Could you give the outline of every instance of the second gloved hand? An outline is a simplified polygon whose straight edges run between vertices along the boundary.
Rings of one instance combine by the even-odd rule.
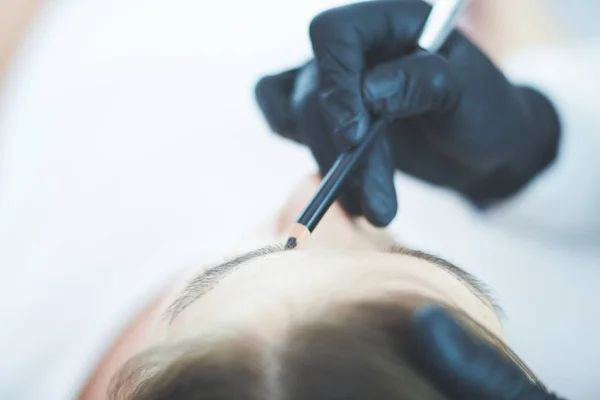
[[[416,42],[431,7],[420,0],[394,0],[360,3],[330,10],[316,17],[311,24],[311,38],[316,59],[301,68],[261,79],[257,87],[257,99],[274,132],[307,145],[311,149],[323,174],[329,169],[338,154],[362,139],[374,117],[384,117],[390,120],[381,139],[375,144],[341,198],[343,206],[352,214],[365,216],[376,226],[386,226],[396,214],[397,202],[393,179],[394,170],[399,170],[432,184],[453,189],[481,208],[509,197],[525,186],[555,159],[558,146],[560,129],[558,118],[552,105],[540,92],[511,84],[497,67],[482,52],[460,33],[454,32],[437,55],[418,50]]]
[[[463,400],[562,400],[557,396],[549,392],[525,367],[503,355],[499,351],[468,332],[447,312],[436,306],[425,306],[418,310],[412,320],[412,331],[415,356],[421,360],[420,365],[422,373],[435,384],[442,393],[450,399]]]

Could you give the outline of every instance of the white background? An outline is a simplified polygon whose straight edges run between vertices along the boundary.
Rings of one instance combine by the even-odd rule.
[[[107,337],[115,334],[119,322],[125,321],[166,274],[219,253],[236,237],[279,204],[292,186],[304,175],[313,172],[314,164],[306,151],[272,137],[254,105],[253,88],[260,75],[300,64],[311,56],[306,27],[315,13],[340,3],[324,0],[203,2],[198,0],[54,1],[43,11],[13,68],[0,105],[0,345],[0,398],[57,399],[80,383]],[[399,176],[400,216],[393,225],[401,240],[437,252],[475,273],[494,288],[508,315],[507,330],[511,344],[552,387],[578,399],[594,399],[600,392],[594,377],[599,369],[597,329],[598,254],[584,244],[564,246],[564,240],[544,243],[525,234],[505,231],[473,213],[458,198]],[[41,377],[33,386],[31,376]]]

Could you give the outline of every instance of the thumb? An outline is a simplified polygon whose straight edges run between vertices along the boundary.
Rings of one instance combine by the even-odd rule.
[[[294,121],[292,106],[292,94],[294,89],[296,78],[300,70],[300,68],[287,71],[274,75],[266,76],[260,79],[255,88],[255,96],[258,104],[271,130],[276,133],[290,139],[297,140],[296,136],[296,127]]]
[[[447,312],[436,306],[427,306],[417,310],[413,318],[413,338],[416,356],[426,376],[453,399],[520,400],[544,400],[554,398],[542,387],[532,381],[517,363],[502,354],[496,349],[469,333],[454,320]]]
[[[416,116],[432,111],[446,111],[452,108],[458,102],[459,94],[458,85],[452,76],[446,60],[438,55],[426,52],[419,52],[409,56],[379,65],[366,73],[362,84],[363,98],[369,109],[376,115],[395,118],[403,118]]]

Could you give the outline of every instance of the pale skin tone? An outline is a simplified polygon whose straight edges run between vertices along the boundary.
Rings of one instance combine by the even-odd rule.
[[[490,302],[453,273],[431,262],[408,255],[381,252],[392,241],[385,231],[372,228],[363,221],[350,219],[336,203],[325,217],[314,234],[293,251],[282,251],[255,258],[240,265],[216,283],[171,320],[163,317],[187,283],[214,265],[203,266],[191,272],[145,311],[124,333],[101,363],[81,395],[80,399],[105,399],[110,379],[129,358],[152,346],[174,344],[186,339],[208,341],[221,338],[222,333],[232,329],[261,337],[270,342],[276,341],[296,322],[313,318],[327,306],[359,300],[391,299],[399,304],[412,295],[426,296],[433,303],[447,304],[458,308],[501,339],[502,329],[499,317]],[[281,210],[250,236],[254,239],[251,246],[280,242],[286,237],[286,230],[318,185],[318,178],[312,176],[300,184]],[[250,247],[242,241],[231,254],[243,253]]]
[[[42,7],[44,0],[0,0],[0,85],[9,63],[10,59],[17,49],[21,41],[36,13]]]
[[[566,34],[551,18],[544,6],[544,0],[480,0],[471,2],[465,22],[469,25],[470,36],[495,62],[501,62],[512,54],[525,48],[556,42],[567,39]]]
[[[401,302],[403,293],[416,292],[429,296],[432,300],[457,306],[494,333],[501,336],[500,324],[490,304],[482,300],[453,275],[425,261],[402,255],[381,253],[380,249],[392,242],[386,232],[369,227],[364,221],[350,221],[336,205],[310,240],[294,252],[278,253],[250,262],[220,282],[213,290],[191,305],[169,324],[161,317],[181,289],[185,279],[171,291],[158,297],[126,327],[102,359],[81,394],[80,399],[105,399],[109,380],[124,362],[137,353],[153,345],[191,336],[197,336],[226,323],[238,324],[254,329],[263,329],[262,335],[273,335],[285,327],[289,315],[282,309],[277,309],[278,299],[284,299],[294,305],[300,315],[311,312],[324,298],[341,300],[359,297],[395,296]],[[522,47],[556,41],[563,35],[549,20],[543,10],[541,0],[480,0],[481,13],[476,15],[473,34],[479,44],[496,60],[501,60],[508,54]],[[8,66],[35,16],[45,2],[41,0],[0,0],[0,90]],[[276,216],[232,250],[233,255],[281,240],[285,235],[285,228],[291,223],[314,189],[315,182],[308,181],[300,185],[298,190]],[[259,299],[241,313],[239,304],[250,298]],[[264,315],[269,312],[269,324],[264,324]],[[189,275],[194,276],[201,273],[202,268]]]

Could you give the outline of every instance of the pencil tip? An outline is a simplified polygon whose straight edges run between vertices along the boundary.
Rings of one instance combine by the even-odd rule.
[[[285,248],[286,249],[294,249],[297,245],[297,238],[293,237],[290,237],[286,243]]]

